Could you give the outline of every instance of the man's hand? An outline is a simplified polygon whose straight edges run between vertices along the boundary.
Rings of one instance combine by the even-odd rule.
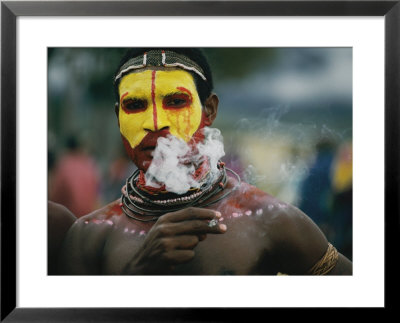
[[[220,234],[226,232],[226,226],[215,221],[222,216],[220,213],[212,210],[191,207],[179,211],[168,213],[160,217],[148,234],[141,248],[127,265],[124,270],[123,274],[166,274],[171,273],[175,265],[186,263],[192,260],[195,255],[194,249],[200,241],[204,240],[207,234]]]

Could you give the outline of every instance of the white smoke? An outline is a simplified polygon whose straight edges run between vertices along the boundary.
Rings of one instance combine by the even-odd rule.
[[[154,187],[160,187],[163,183],[167,190],[179,194],[184,194],[191,188],[198,188],[202,184],[193,179],[195,171],[195,165],[199,165],[205,156],[209,159],[211,176],[215,176],[218,172],[217,164],[220,159],[225,155],[223,142],[223,138],[219,129],[204,127],[204,133],[205,137],[204,142],[197,144],[197,152],[193,154],[192,148],[183,140],[171,135],[158,138],[157,145],[153,153],[153,160],[145,175],[146,185]]]

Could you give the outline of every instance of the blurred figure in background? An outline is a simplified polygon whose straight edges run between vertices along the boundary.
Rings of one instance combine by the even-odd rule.
[[[316,156],[314,161],[309,170],[308,175],[300,185],[300,197],[299,208],[313,219],[314,221],[328,237],[331,235],[329,223],[332,213],[332,201],[333,197],[332,190],[332,185],[331,170],[335,154],[335,145],[331,140],[323,138],[316,144]]]
[[[331,219],[333,233],[331,239],[340,251],[350,259],[352,259],[352,178],[352,143],[344,143],[339,149],[332,168],[332,186],[333,192],[332,215],[332,221]]]
[[[316,150],[316,157],[314,162],[310,168],[309,174],[302,183],[300,189],[300,203],[299,207],[316,222],[327,237],[337,248],[343,255],[352,260],[352,147],[351,143],[347,143],[337,148],[333,142],[323,138],[317,145]]]
[[[70,136],[66,142],[67,151],[57,162],[53,171],[51,181],[49,185],[49,200],[63,205],[69,209],[77,218],[89,213],[98,207],[99,187],[99,173],[96,165],[93,159],[82,149],[78,139],[74,136]]]

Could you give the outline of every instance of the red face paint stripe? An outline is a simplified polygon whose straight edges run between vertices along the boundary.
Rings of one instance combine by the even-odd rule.
[[[192,93],[187,89],[183,87],[177,87],[177,89],[188,94],[190,98],[190,103],[191,103],[193,102]]]
[[[123,94],[120,99],[120,103],[121,103],[124,97],[128,95],[128,92],[127,92]]]
[[[155,131],[157,131],[158,130],[157,125],[157,110],[155,96],[155,81],[156,71],[152,71],[152,81],[151,92],[153,107],[153,118]]]

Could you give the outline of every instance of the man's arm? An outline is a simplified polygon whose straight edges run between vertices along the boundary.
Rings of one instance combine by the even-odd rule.
[[[328,273],[326,274],[329,275],[352,275],[352,262],[347,258],[341,254],[339,253],[338,255],[339,257],[335,267]]]
[[[48,201],[48,274],[51,275],[57,274],[57,265],[61,247],[67,232],[75,221],[76,219],[75,215],[68,209],[64,206],[60,204]]]
[[[272,237],[274,254],[280,267],[279,272],[291,275],[315,275],[323,273],[325,275],[352,275],[352,263],[344,256],[338,252],[333,246],[329,248],[329,243],[325,236],[315,223],[306,215],[298,209],[287,204],[269,227],[270,236]]]
[[[65,238],[60,254],[58,270],[61,275],[98,275],[102,274],[102,258],[104,246],[112,226],[105,224],[96,224],[96,222],[90,220],[89,215],[80,218],[72,225]]]

